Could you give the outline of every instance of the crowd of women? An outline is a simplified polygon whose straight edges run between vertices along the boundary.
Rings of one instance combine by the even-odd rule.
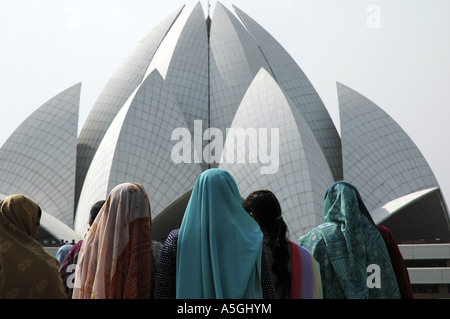
[[[345,182],[334,183],[326,192],[323,209],[325,222],[312,230],[295,243],[289,240],[287,228],[277,196],[268,190],[256,190],[243,201],[234,178],[223,169],[209,169],[199,176],[192,191],[180,228],[172,231],[163,244],[152,240],[151,201],[142,185],[135,183],[124,183],[115,187],[105,200],[93,206],[89,230],[81,241],[73,246],[61,264],[44,250],[35,239],[41,212],[39,205],[25,195],[12,195],[0,202],[0,298],[113,298],[224,299],[263,298],[267,299],[374,298],[412,298],[408,274],[394,237],[386,228],[375,225],[356,188]],[[378,265],[380,285],[368,285],[368,265]]]

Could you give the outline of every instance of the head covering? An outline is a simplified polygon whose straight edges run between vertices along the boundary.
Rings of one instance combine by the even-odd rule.
[[[60,264],[62,264],[64,260],[67,256],[69,252],[73,246],[72,244],[66,244],[62,246],[57,250],[56,256],[55,256],[57,260],[58,260]]]
[[[399,291],[395,276],[385,244],[359,194],[355,187],[345,182],[336,182],[328,190],[325,197],[323,210],[325,222],[300,239],[299,244],[311,251],[320,265],[321,269],[324,298],[350,298],[354,299],[367,298],[399,298]],[[379,277],[372,278],[380,281],[381,287],[371,285],[369,276],[374,273],[370,265],[379,266]]]
[[[151,298],[151,262],[152,258],[151,217],[150,203],[147,195],[142,185],[135,183],[125,183],[117,186],[112,190],[82,243],[75,272],[75,285],[72,298],[112,299],[139,298]]]
[[[44,250],[43,246],[34,239],[37,234],[37,227],[39,223],[41,210],[37,203],[23,195],[12,195],[5,198],[0,204],[0,298],[19,298],[23,299],[28,298],[65,298],[62,282],[58,271],[59,267],[58,261]]]
[[[193,189],[180,229],[177,245],[176,278],[176,298],[196,298],[200,299],[215,298],[219,299],[262,298],[261,277],[261,259],[263,235],[258,224],[242,207],[242,201],[234,178],[227,172],[221,169],[209,169],[201,174],[198,178]]]

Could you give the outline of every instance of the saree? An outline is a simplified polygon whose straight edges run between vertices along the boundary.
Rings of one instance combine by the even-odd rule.
[[[3,299],[48,299],[60,299],[65,298],[65,294],[59,272],[59,262],[52,256],[44,250],[43,246],[34,239],[37,234],[37,227],[39,220],[40,209],[37,203],[23,195],[12,195],[5,198],[0,204],[0,298]]]
[[[318,263],[314,258],[310,252],[294,243],[290,241],[291,249],[291,280],[290,299],[322,299],[322,286],[320,274],[320,267]]]
[[[395,275],[384,241],[377,229],[357,190],[351,184],[344,182],[336,182],[327,190],[323,207],[325,223],[317,227],[299,239],[299,245],[309,250],[320,264],[324,298],[337,298],[358,299],[379,298],[394,299],[401,298]]]
[[[74,286],[75,272],[78,256],[83,240],[80,240],[71,248],[63,262],[62,262],[59,270],[63,284],[67,299],[72,299],[73,289]]]
[[[213,299],[224,299],[263,298],[261,282],[261,262],[263,235],[258,224],[242,207],[242,200],[234,179],[227,171],[220,169],[209,169],[200,175],[195,184],[180,227],[177,244],[176,273],[176,298]]]
[[[150,203],[147,195],[142,185],[135,183],[125,183],[117,186],[110,192],[106,202],[101,209],[83,241],[79,252],[77,264],[75,271],[75,284],[72,296],[73,299],[124,299],[151,298],[151,271],[152,255],[151,216]]]
[[[414,299],[408,271],[402,255],[400,250],[398,246],[396,238],[390,230],[384,226],[380,225],[376,225],[385,242],[393,267],[397,280],[399,287],[400,292],[402,299]]]

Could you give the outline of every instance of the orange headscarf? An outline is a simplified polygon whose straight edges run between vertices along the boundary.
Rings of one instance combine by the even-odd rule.
[[[75,279],[75,285],[72,298],[112,299],[151,298],[151,269],[152,253],[151,222],[151,211],[149,199],[142,185],[135,183],[124,183],[115,187],[111,192],[96,218],[84,240],[81,247],[76,268]]]
[[[40,298],[65,298],[65,295],[59,271],[59,262],[44,250],[43,246],[34,239],[37,234],[37,227],[39,220],[40,209],[37,203],[23,195],[12,195],[5,198],[0,204],[0,298],[18,298],[23,299]]]

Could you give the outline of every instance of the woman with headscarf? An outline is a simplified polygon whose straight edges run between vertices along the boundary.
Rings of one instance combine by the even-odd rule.
[[[146,192],[142,185],[135,183],[124,183],[115,187],[110,193],[83,241],[80,250],[76,267],[74,288],[72,298],[77,299],[128,299],[151,298],[151,276],[152,248],[151,225],[151,214],[150,203]]]
[[[299,244],[309,250],[320,264],[324,298],[331,299],[337,299],[341,298],[352,299],[382,298],[393,299],[401,298],[395,275],[384,241],[375,225],[356,188],[347,182],[336,182],[327,190],[323,208],[325,223],[318,226],[299,239]]]
[[[225,170],[214,168],[204,172],[198,177],[192,192],[179,230],[172,231],[167,238],[162,251],[158,267],[154,298],[208,299],[245,299],[272,298],[276,296],[269,273],[264,265],[262,258],[263,249],[262,245],[263,235],[258,224],[245,211],[242,206],[242,201],[234,178]]]
[[[43,246],[34,239],[37,235],[37,230],[41,215],[41,210],[38,204],[26,196],[18,194],[9,196],[0,202],[0,298],[33,299],[60,299],[65,297],[62,281],[58,271],[59,267],[58,261],[44,250]]]
[[[287,226],[282,217],[282,213],[280,203],[274,194],[268,190],[260,190],[252,192],[244,201],[243,208],[259,223],[264,235],[264,246],[266,250],[274,284],[279,298],[284,299],[318,299],[322,298],[322,288],[319,265],[310,252],[304,248],[294,243],[287,238]]]

